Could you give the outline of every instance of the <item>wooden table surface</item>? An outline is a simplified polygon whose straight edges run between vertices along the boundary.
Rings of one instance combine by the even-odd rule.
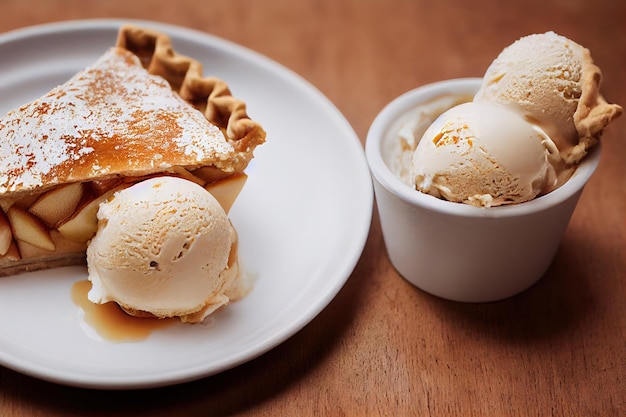
[[[478,305],[447,302],[414,289],[394,271],[386,255],[376,210],[363,256],[340,293],[316,319],[284,343],[260,357],[229,371],[197,381],[172,387],[135,391],[98,391],[55,385],[0,368],[0,416],[192,416],[225,415],[275,416],[290,415],[417,415],[626,416],[626,163],[626,117],[621,117],[605,132],[602,163],[585,190],[550,270],[537,285],[520,295],[504,301]],[[0,1],[0,32],[52,21],[104,17],[149,19],[193,28],[231,40],[266,55],[307,78],[339,107],[364,143],[369,124],[384,105],[399,94],[423,84],[448,78],[480,76],[502,48],[525,34],[553,30],[587,46],[604,73],[603,92],[609,101],[626,104],[626,85],[621,78],[626,67],[626,3],[622,0],[531,0],[502,2],[494,0],[310,0],[149,1],[4,0]]]

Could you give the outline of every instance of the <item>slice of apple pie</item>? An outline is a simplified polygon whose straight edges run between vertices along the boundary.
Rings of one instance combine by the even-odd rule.
[[[119,31],[116,45],[105,53],[92,65],[40,98],[11,111],[0,120],[0,276],[32,270],[84,263],[86,246],[97,230],[96,215],[99,205],[117,191],[154,175],[175,175],[199,183],[213,193],[227,211],[246,179],[244,170],[253,156],[254,148],[265,141],[265,132],[259,124],[247,116],[245,102],[234,98],[223,80],[203,76],[201,63],[175,52],[168,37],[162,33],[134,26],[124,26]]]

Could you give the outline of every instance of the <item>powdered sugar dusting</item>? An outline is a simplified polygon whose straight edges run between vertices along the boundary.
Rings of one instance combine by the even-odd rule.
[[[106,53],[92,66],[78,73],[66,83],[37,100],[10,112],[0,122],[0,193],[33,190],[45,184],[51,185],[69,181],[82,181],[95,176],[131,173],[139,175],[174,165],[189,166],[227,160],[234,154],[234,149],[225,139],[220,129],[207,121],[203,114],[194,109],[177,95],[163,78],[147,74],[134,55],[122,49],[113,48]]]

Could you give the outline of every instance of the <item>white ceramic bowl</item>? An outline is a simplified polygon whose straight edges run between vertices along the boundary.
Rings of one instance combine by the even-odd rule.
[[[473,95],[480,87],[480,78],[449,80],[427,85],[405,93],[387,105],[378,115],[371,126],[366,139],[366,154],[372,176],[385,245],[392,264],[405,279],[424,291],[446,299],[467,302],[485,302],[503,299],[524,291],[538,281],[546,272],[555,254],[584,186],[598,165],[600,154],[599,146],[586,157],[569,180],[555,191],[525,203],[501,207],[483,208],[445,201],[417,191],[399,179],[392,171],[399,123],[411,110],[434,99]]]

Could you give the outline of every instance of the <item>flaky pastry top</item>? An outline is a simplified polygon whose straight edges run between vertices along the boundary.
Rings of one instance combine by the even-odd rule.
[[[170,39],[166,34],[153,30],[133,25],[124,25],[119,30],[116,46],[130,51],[139,57],[142,64],[150,74],[159,75],[166,79],[174,90],[186,101],[201,111],[207,119],[216,124],[225,131],[227,139],[239,154],[238,158],[247,162],[251,159],[254,148],[265,141],[266,134],[261,125],[248,116],[245,103],[241,100],[233,97],[226,82],[216,77],[203,77],[203,65],[196,60],[178,53],[174,49]]]
[[[265,133],[261,126],[247,116],[245,103],[232,97],[227,85],[217,78],[202,78],[202,66],[196,61],[175,53],[166,35],[132,26],[124,26],[119,31],[117,45],[105,53],[92,65],[79,72],[69,80],[38,99],[11,111],[0,120],[0,197],[42,192],[59,184],[96,180],[116,176],[143,176],[162,172],[174,167],[192,169],[212,165],[226,173],[242,172],[252,158],[255,147],[265,141]]]

